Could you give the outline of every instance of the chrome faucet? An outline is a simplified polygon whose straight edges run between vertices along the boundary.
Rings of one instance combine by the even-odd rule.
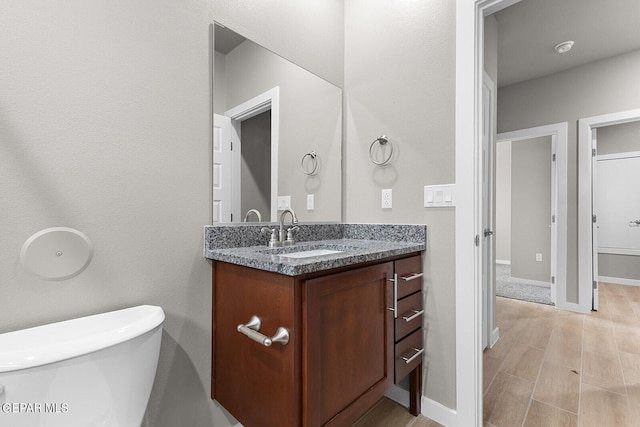
[[[295,242],[293,238],[293,231],[298,230],[298,221],[297,217],[295,213],[292,209],[285,209],[282,213],[280,217],[279,228],[279,241],[284,245],[293,245]],[[287,213],[291,214],[292,220],[292,224],[293,226],[287,229],[286,239],[285,241],[284,226],[284,218]]]
[[[261,227],[261,233],[270,235],[270,239],[268,244],[270,248],[276,247],[289,246],[294,244],[293,232],[299,228],[297,216],[292,209],[285,209],[280,216],[279,229],[277,228],[270,229],[269,227]],[[292,226],[286,229],[286,235],[285,232],[284,220],[287,213],[291,214],[292,222]]]
[[[251,209],[249,210],[248,210],[244,218],[244,222],[248,222],[248,219],[249,217],[252,213],[256,215],[258,223],[262,221],[260,212],[256,209]]]

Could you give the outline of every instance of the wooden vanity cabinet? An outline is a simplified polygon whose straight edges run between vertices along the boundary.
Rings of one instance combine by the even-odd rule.
[[[418,415],[421,410],[422,364],[424,349],[422,325],[424,321],[424,315],[422,285],[422,260],[420,255],[398,260],[394,262],[395,282],[395,292],[397,312],[394,324],[395,332],[394,361],[395,381],[396,385],[409,374],[409,385],[410,401],[409,410],[411,414]]]
[[[350,426],[382,397],[397,377],[396,337],[392,310],[394,261],[302,276],[288,276],[221,262],[214,262],[212,396],[246,427],[295,426]],[[274,342],[269,348],[237,331],[238,325],[247,323],[253,314],[261,319],[260,333],[271,337],[280,326],[289,330],[289,342],[285,345]]]

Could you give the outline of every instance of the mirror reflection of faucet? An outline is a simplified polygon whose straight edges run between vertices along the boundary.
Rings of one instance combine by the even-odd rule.
[[[249,209],[245,215],[244,220],[244,222],[248,222],[248,220],[251,214],[255,214],[255,215],[257,218],[257,222],[261,222],[262,220],[260,212],[256,209]]]
[[[299,229],[297,216],[292,209],[285,209],[280,216],[279,229],[274,228],[270,229],[266,227],[261,228],[261,233],[265,234],[270,233],[270,239],[268,244],[270,248],[276,247],[289,246],[295,243],[293,236],[294,232]],[[292,226],[287,228],[285,233],[284,219],[287,213],[291,214]]]

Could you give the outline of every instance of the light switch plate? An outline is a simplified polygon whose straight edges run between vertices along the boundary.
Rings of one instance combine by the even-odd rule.
[[[307,210],[314,210],[314,194],[307,194]]]
[[[424,186],[424,207],[450,207],[455,206],[455,184],[447,184],[445,185],[438,185]]]

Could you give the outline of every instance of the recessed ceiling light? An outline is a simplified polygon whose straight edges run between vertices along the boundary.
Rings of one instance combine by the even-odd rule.
[[[557,53],[561,53],[560,54],[568,52],[573,46],[574,45],[574,41],[566,41],[558,44],[554,47]]]

